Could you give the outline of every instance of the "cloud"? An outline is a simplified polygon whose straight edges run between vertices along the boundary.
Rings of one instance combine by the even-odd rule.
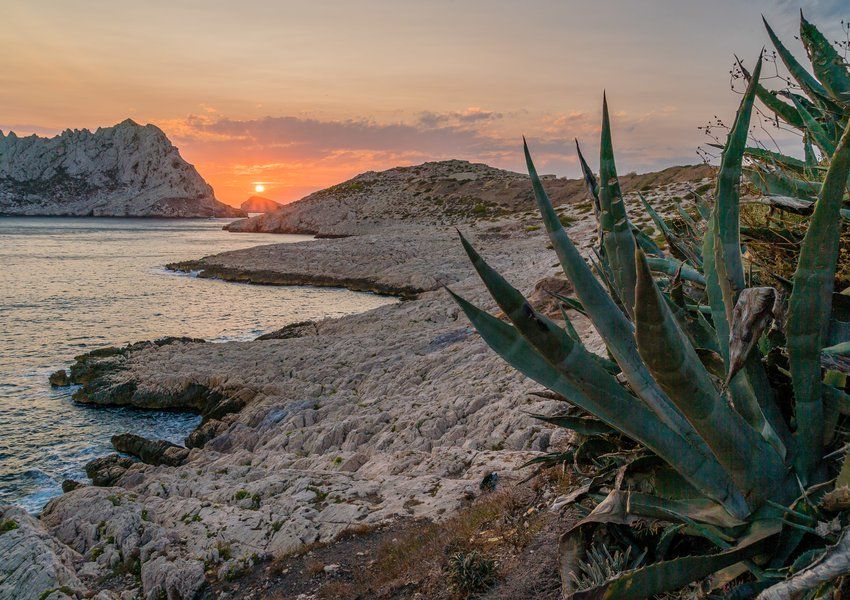
[[[427,127],[433,127],[450,124],[458,125],[479,123],[498,120],[504,118],[504,113],[481,109],[480,107],[470,107],[463,111],[456,111],[439,113],[428,111],[420,113],[418,120],[418,124]]]
[[[273,182],[275,186],[266,188],[273,198],[285,201],[296,199],[311,191],[334,184],[363,172],[450,158],[470,160],[520,172],[525,170],[521,147],[521,135],[526,134],[538,167],[548,173],[579,177],[574,138],[578,138],[592,166],[598,153],[600,115],[594,111],[571,111],[559,113],[501,113],[471,106],[465,110],[416,113],[405,121],[381,122],[371,118],[323,119],[291,115],[238,118],[207,110],[200,114],[157,123],[214,186],[223,199],[236,203],[254,181]],[[647,112],[611,112],[619,170],[645,171],[672,165],[698,162],[695,148],[703,139],[675,106],[662,106]]]
[[[161,124],[180,143],[217,145],[228,152],[238,151],[245,156],[259,151],[267,158],[288,159],[321,159],[342,151],[364,151],[395,154],[411,154],[433,158],[482,155],[505,149],[503,140],[472,125],[499,118],[498,114],[478,109],[470,109],[463,112],[421,115],[416,122],[379,123],[369,119],[323,120],[293,116],[270,116],[254,119],[237,119],[205,115],[192,115],[182,120]]]

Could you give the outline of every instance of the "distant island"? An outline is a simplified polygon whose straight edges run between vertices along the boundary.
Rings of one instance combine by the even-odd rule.
[[[245,217],[245,212],[217,200],[211,187],[190,164],[181,157],[179,151],[159,128],[153,125],[140,125],[128,119],[112,127],[99,128],[95,131],[69,129],[52,138],[35,136],[19,137],[14,132],[0,133],[0,215],[41,216],[155,217]]]
[[[282,205],[270,199],[256,195],[250,196],[250,197],[240,205],[241,210],[247,213],[270,213],[280,209]]]

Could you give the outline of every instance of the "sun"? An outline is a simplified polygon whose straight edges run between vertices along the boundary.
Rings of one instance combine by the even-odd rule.
[[[264,192],[265,190],[265,186],[261,184],[257,184],[254,186],[255,192],[260,193]]]

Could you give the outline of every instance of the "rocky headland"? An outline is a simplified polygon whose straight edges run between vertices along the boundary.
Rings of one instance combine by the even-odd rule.
[[[183,448],[120,433],[112,442],[120,453],[101,458],[89,468],[94,485],[80,486],[49,502],[38,519],[11,507],[0,507],[0,598],[35,598],[48,589],[51,599],[98,593],[98,598],[199,598],[234,592],[242,579],[270,560],[385,523],[448,519],[484,491],[496,472],[500,487],[509,488],[530,474],[518,466],[565,443],[565,429],[550,429],[530,415],[556,413],[563,405],[556,399],[534,394],[541,388],[513,370],[487,348],[442,288],[445,284],[481,306],[496,309],[461,250],[453,226],[457,225],[490,261],[540,308],[557,319],[558,311],[547,291],[570,293],[532,207],[527,177],[453,160],[362,176],[350,181],[372,181],[368,190],[336,186],[268,215],[245,221],[232,229],[311,232],[350,237],[271,245],[217,255],[173,267],[216,277],[267,284],[340,285],[398,295],[408,300],[354,316],[291,325],[252,342],[205,343],[189,339],[171,339],[104,350],[78,357],[68,376],[54,378],[55,384],[76,383],[75,399],[83,403],[194,410],[204,417]],[[640,189],[656,208],[669,214],[712,174],[706,167],[680,167],[660,175],[626,177],[627,189]],[[546,181],[572,237],[586,249],[596,239],[591,207],[579,182],[551,178]],[[587,321],[577,314],[574,323],[592,350],[603,352]],[[635,223],[653,236],[651,223]],[[433,208],[423,216],[419,202]]]
[[[99,128],[93,132],[86,129],[68,130],[50,139],[36,136],[19,137],[14,132],[0,133],[0,215],[47,216],[167,217],[245,217],[245,212],[218,201],[212,189],[191,164],[187,163],[162,131],[154,125],[140,125],[128,119],[112,127]]]
[[[496,220],[511,215],[535,210],[528,176],[478,163],[458,160],[448,160],[361,174],[347,181],[309,195],[298,201],[285,205],[275,212],[233,222],[224,228],[234,232],[259,232],[311,234],[320,237],[335,237],[366,234],[391,228],[419,225],[445,226]],[[644,190],[663,185],[693,181],[712,176],[708,165],[691,165],[641,175],[631,174],[619,177],[623,191]],[[543,176],[555,206],[586,203],[584,183],[580,180]]]
[[[251,196],[240,205],[241,210],[247,213],[268,213],[273,212],[281,208],[281,204],[270,199],[260,196],[255,195]]]

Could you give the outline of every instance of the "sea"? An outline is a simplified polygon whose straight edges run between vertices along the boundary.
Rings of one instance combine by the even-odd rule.
[[[110,436],[128,431],[181,444],[200,419],[194,414],[118,408],[94,408],[74,403],[71,397],[76,388],[51,388],[47,377],[57,369],[69,367],[75,356],[103,346],[114,346],[166,336],[191,336],[215,342],[250,339],[294,322],[357,313],[394,301],[390,298],[333,288],[257,286],[194,277],[165,270],[167,263],[264,244],[306,241],[310,236],[230,233],[222,230],[228,219],[149,219],[0,217],[0,504],[17,504],[37,514],[48,500],[60,493],[63,479],[86,480],[83,468],[87,461],[112,451]]]

